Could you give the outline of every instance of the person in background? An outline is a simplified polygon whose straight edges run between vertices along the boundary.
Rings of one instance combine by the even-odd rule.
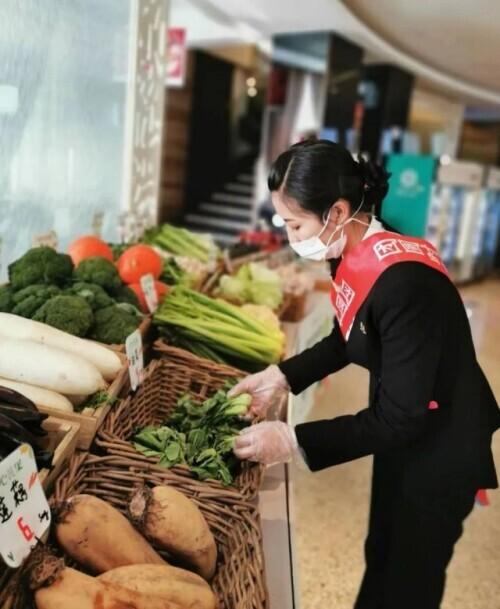
[[[472,510],[477,489],[498,487],[491,449],[492,434],[500,425],[500,410],[476,357],[467,315],[459,294],[433,246],[423,240],[388,232],[372,213],[388,191],[388,175],[378,166],[354,160],[348,151],[335,143],[319,140],[299,143],[278,156],[267,179],[275,209],[285,222],[291,247],[304,259],[332,261],[332,302],[336,318],[331,334],[308,350],[242,380],[233,390],[234,395],[245,391],[253,395],[250,414],[263,416],[277,394],[289,391],[296,395],[314,383],[354,362],[370,371],[369,406],[356,414],[293,426],[279,421],[263,421],[244,430],[236,440],[235,453],[239,458],[269,464],[289,461],[297,454],[315,471],[374,454],[369,530],[365,546],[366,569],[354,609],[438,609],[443,595],[446,569],[462,531],[463,521]]]

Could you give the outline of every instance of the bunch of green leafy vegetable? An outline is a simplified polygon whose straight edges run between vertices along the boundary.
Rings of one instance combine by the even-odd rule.
[[[281,276],[276,272],[259,263],[250,263],[242,265],[234,276],[230,275],[224,275],[220,278],[218,287],[216,293],[217,295],[239,304],[249,303],[267,306],[272,309],[277,309],[281,304],[283,300],[283,290]]]
[[[240,418],[248,411],[251,400],[249,393],[230,398],[226,395],[230,385],[226,386],[200,404],[187,394],[180,398],[172,415],[163,425],[145,427],[133,436],[134,445],[137,451],[146,456],[158,458],[160,465],[170,468],[176,465],[186,465],[199,480],[215,479],[226,485],[231,485],[240,463],[233,454],[234,439],[248,423]]]

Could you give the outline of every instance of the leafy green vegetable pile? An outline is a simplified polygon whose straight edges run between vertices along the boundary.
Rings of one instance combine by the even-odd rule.
[[[87,337],[106,343],[123,343],[128,335],[138,327],[143,317],[139,310],[140,305],[134,292],[122,283],[115,265],[103,257],[92,257],[82,261],[75,270],[70,257],[47,247],[38,247],[30,250],[8,267],[10,284],[0,287],[0,311],[10,313],[45,323],[76,336]]]
[[[247,412],[251,399],[250,394],[242,394],[233,398],[228,398],[227,393],[230,385],[226,385],[211,397],[200,404],[187,395],[180,398],[172,415],[165,425],[145,427],[133,436],[134,446],[138,452],[148,457],[158,457],[160,465],[170,468],[175,465],[186,465],[199,480],[215,479],[226,485],[231,485],[240,463],[232,451],[235,438],[243,427],[249,424],[239,417]]]
[[[220,279],[216,294],[238,304],[250,303],[260,305],[265,305],[272,309],[278,309],[283,300],[283,294],[282,281],[279,274],[263,265],[258,263],[250,263],[241,266],[235,276],[227,275],[223,275]]]

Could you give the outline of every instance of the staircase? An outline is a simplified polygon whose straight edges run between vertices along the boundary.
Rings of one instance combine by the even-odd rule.
[[[227,246],[237,241],[238,236],[241,232],[250,229],[254,223],[253,212],[253,193],[255,177],[252,172],[242,172],[223,185],[221,189],[215,192],[206,201],[198,203],[196,211],[187,214],[184,218],[184,226],[194,232],[203,233],[210,232],[218,243],[223,246]]]

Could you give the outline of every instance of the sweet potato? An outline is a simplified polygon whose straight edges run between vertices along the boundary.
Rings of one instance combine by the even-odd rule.
[[[158,486],[151,489],[144,487],[135,492],[129,506],[129,513],[133,521],[145,535],[149,539],[158,547],[165,550],[185,563],[197,573],[207,580],[212,578],[215,571],[217,552],[215,541],[206,521],[196,504],[174,488],[167,486]]]
[[[34,596],[37,609],[92,609],[185,609],[179,605],[157,596],[146,595],[123,587],[113,583],[104,582],[64,565],[64,561],[53,557],[47,560],[37,571],[31,575],[31,586],[35,591]]]
[[[178,604],[185,609],[215,609],[217,605],[215,596],[207,582],[202,578],[194,573],[171,566],[155,565],[130,565],[116,568],[97,577],[98,581],[113,583],[143,594],[159,596],[164,599]]]
[[[132,564],[167,564],[160,556],[119,511],[101,499],[90,495],[81,494],[71,498],[57,509],[57,524],[55,529],[57,541],[69,556],[95,573],[101,573],[120,566]]]

